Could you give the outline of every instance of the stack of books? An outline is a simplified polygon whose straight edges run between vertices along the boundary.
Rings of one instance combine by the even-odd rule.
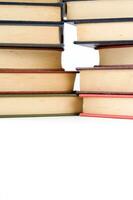
[[[0,5],[0,116],[30,116],[73,115],[78,114],[81,110],[81,104],[82,100],[73,92],[73,89],[76,72],[68,71],[66,72],[61,66],[61,54],[63,50],[63,4],[57,0],[17,0],[17,2],[13,2],[9,0],[9,2],[1,0]]]
[[[77,41],[75,41],[75,44],[83,45],[95,48],[99,50],[100,60],[99,65],[92,68],[79,68],[80,74],[80,95],[83,99],[83,111],[80,116],[108,117],[121,118],[133,118],[133,1],[129,0],[124,1],[118,0],[112,1],[114,0],[97,0],[91,1],[87,1],[70,1],[66,2],[67,12],[67,21],[72,22],[76,25],[77,29]]]

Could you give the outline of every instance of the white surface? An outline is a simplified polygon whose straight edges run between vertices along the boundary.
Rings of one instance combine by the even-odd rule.
[[[133,120],[127,120],[100,119],[92,118],[67,117],[61,118],[35,118],[13,119],[0,119],[0,200],[128,200],[133,200],[133,158]],[[76,67],[87,66],[91,66],[98,63],[98,59],[97,52],[88,48],[72,46],[71,41],[71,36],[73,38],[76,30],[68,25],[66,27],[66,36],[65,40],[70,43],[66,47],[63,64],[66,69],[72,70]],[[78,78],[75,88],[78,88]]]

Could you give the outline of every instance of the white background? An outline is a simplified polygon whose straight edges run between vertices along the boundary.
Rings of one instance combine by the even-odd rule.
[[[70,117],[60,117],[56,118],[36,118],[0,119],[0,200],[133,200],[133,120],[122,120]],[[66,70],[73,70],[77,67],[88,67],[98,63],[98,52],[92,49],[72,45],[72,40],[76,39],[76,33],[75,28],[69,25],[65,25],[65,37],[66,49],[63,55],[63,65]],[[76,81],[75,89],[79,89],[79,76]]]

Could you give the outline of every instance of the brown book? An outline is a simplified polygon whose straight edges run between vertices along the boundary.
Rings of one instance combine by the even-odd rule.
[[[108,94],[106,93],[119,94],[133,94],[133,78],[132,80],[133,72],[133,67],[116,67],[118,68],[110,67],[98,67],[94,68],[80,68],[80,87],[81,93],[101,93]]]
[[[62,116],[74,115],[78,115],[82,110],[82,100],[75,94],[48,94],[38,95],[40,94],[34,95],[21,95],[15,94],[17,95],[0,95],[0,117],[25,117],[32,116],[30,117],[45,116],[59,116],[64,115]]]
[[[72,71],[67,72],[59,70],[61,71],[55,71],[37,70],[23,70],[16,70],[18,69],[10,70],[0,69],[0,93],[4,94],[9,93],[50,93],[48,92],[55,93],[71,93],[73,90],[76,73],[77,72],[70,72]]]
[[[57,22],[61,22],[62,17],[61,8],[61,4],[39,4],[27,3],[29,4],[21,3],[0,3],[0,21],[22,21],[47,22],[53,22],[51,23]]]
[[[80,97],[83,98],[83,110],[81,114],[80,114],[81,116],[92,117],[110,118],[129,119],[133,119],[133,95],[110,95],[92,94],[81,94]]]
[[[14,22],[10,23],[0,23],[0,46],[19,46],[44,47],[52,47],[62,45],[62,25],[60,24],[56,24],[36,23],[17,23]]]
[[[107,1],[109,0],[92,0],[94,1],[89,0],[87,1],[81,0],[79,1],[68,1],[67,4],[67,19],[70,20],[76,20],[93,19],[97,19],[116,18],[133,18],[133,11],[132,13],[133,7],[133,1],[129,0],[124,1],[118,0],[117,1],[115,0]]]
[[[1,47],[0,50],[0,69],[34,69],[57,70],[61,70],[61,56],[63,49],[55,49],[37,48],[7,48]]]

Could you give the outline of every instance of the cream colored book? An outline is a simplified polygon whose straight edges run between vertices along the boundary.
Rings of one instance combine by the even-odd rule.
[[[25,69],[20,70],[14,69],[15,70],[10,69],[6,70],[1,68],[0,73],[0,93],[70,93],[73,91],[74,83],[76,75],[76,72],[67,72],[59,70],[55,71],[37,70],[23,70]]]
[[[89,94],[81,94],[80,97],[83,98],[83,110],[81,114],[80,114],[81,116],[92,117],[112,118],[127,119],[133,119],[133,95],[113,95]]]
[[[2,24],[4,23],[0,24],[0,45],[4,45],[7,44],[12,45],[10,46],[17,44],[15,45],[22,44],[23,46],[27,45],[31,46],[33,45],[37,46],[56,45],[60,45],[62,41],[61,40],[61,25],[56,25],[38,24],[32,24],[34,23],[28,24]]]
[[[61,59],[62,49],[53,49],[35,48],[0,48],[0,69],[46,69],[51,70],[49,69],[56,70],[61,70],[62,68]]]
[[[100,21],[96,23],[97,22],[87,23],[80,23],[76,24],[77,28],[77,41],[80,42],[92,42],[92,43],[105,41],[106,42],[115,41],[113,42],[122,41],[133,41],[133,21],[120,21],[114,22],[112,19],[111,21],[105,22]]]
[[[45,116],[57,116],[78,115],[82,110],[82,100],[75,94],[46,94],[38,95],[40,94],[32,95],[24,95],[26,94],[21,95],[15,94],[17,95],[0,95],[0,117],[25,117],[32,116],[30,117]]]
[[[63,1],[61,0],[2,0],[2,2],[6,2],[7,3],[12,2],[16,2],[21,3],[19,2],[24,3],[57,3]]]
[[[132,80],[133,74],[133,67],[123,67],[119,68],[105,67],[99,67],[95,68],[80,68],[80,87],[81,93],[115,93],[122,94],[120,93],[127,94],[133,94],[133,78]]]
[[[0,3],[0,21],[33,21],[38,22],[36,21],[43,22],[60,22],[61,20],[61,5],[59,4],[26,4],[14,3],[4,4]]]
[[[94,1],[89,0],[87,1],[73,1],[67,2],[67,19],[70,20],[75,20],[94,19],[98,19],[117,18],[133,18],[133,1],[131,0],[123,0],[125,1],[118,0],[112,1],[114,0],[92,0]]]
[[[114,66],[119,65],[119,66],[126,65],[133,66],[133,46],[127,45],[129,46],[115,46],[101,47],[97,50],[99,50],[100,64],[102,66],[107,66],[107,67],[111,65],[113,66],[114,64]]]

